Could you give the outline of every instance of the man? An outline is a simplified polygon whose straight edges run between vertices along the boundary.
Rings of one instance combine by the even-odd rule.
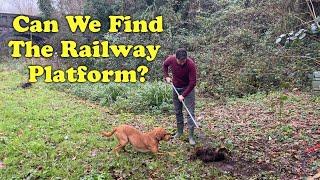
[[[183,133],[184,126],[184,122],[182,110],[183,108],[182,101],[184,101],[192,116],[194,117],[195,103],[195,92],[194,88],[196,85],[196,66],[193,60],[187,56],[187,51],[182,48],[177,50],[175,55],[171,55],[164,61],[163,66],[163,70],[165,81],[168,83],[173,83],[179,93],[179,97],[173,89],[173,101],[175,110],[177,127],[177,132],[174,137],[176,139],[180,137]],[[195,145],[196,143],[194,139],[194,131],[195,125],[188,113],[189,140],[190,145]],[[168,70],[170,66],[172,74],[172,79],[169,77]]]

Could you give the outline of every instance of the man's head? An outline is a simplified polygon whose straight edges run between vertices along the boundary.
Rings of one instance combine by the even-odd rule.
[[[179,48],[176,52],[176,55],[177,63],[180,65],[186,64],[185,63],[187,59],[187,51],[183,48]]]

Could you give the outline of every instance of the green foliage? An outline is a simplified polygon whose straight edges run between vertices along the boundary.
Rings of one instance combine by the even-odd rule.
[[[121,95],[114,104],[114,108],[118,110],[125,110],[131,112],[141,113],[145,112],[149,112],[158,114],[164,112],[172,112],[173,107],[172,106],[172,89],[167,85],[161,82],[155,82],[151,83],[140,84],[136,86],[132,86],[128,92],[125,97]]]
[[[160,114],[158,113],[168,112],[172,111],[172,92],[170,87],[164,83],[160,82],[152,82],[154,83],[134,84],[119,84],[115,83],[103,84],[98,83],[98,84],[87,83],[81,84],[61,84],[53,86],[55,88],[66,91],[80,97],[100,104],[111,108],[117,111],[131,112],[138,113],[147,113],[145,112]]]
[[[320,96],[312,97],[307,93],[290,93],[285,96],[281,97],[279,91],[268,95],[259,93],[241,98],[232,98],[227,106],[213,106],[211,97],[201,103],[209,102],[201,111],[206,117],[201,120],[203,125],[201,134],[196,134],[200,147],[213,145],[217,147],[225,146],[231,149],[231,158],[238,163],[227,164],[225,162],[214,164],[205,164],[200,161],[189,160],[193,150],[187,142],[187,132],[180,141],[171,141],[159,144],[160,150],[167,152],[177,152],[177,156],[155,156],[149,153],[140,153],[133,150],[131,146],[126,147],[127,152],[120,152],[119,158],[109,151],[118,143],[112,138],[102,138],[99,133],[105,130],[109,131],[115,126],[121,124],[131,124],[146,131],[156,126],[162,126],[173,131],[175,122],[174,117],[163,114],[157,117],[152,114],[140,115],[115,111],[114,115],[105,112],[108,108],[101,107],[75,97],[75,96],[48,88],[50,85],[43,83],[36,83],[29,89],[22,89],[18,85],[26,78],[17,71],[18,65],[5,63],[0,65],[0,164],[1,170],[0,179],[143,179],[147,178],[170,179],[224,179],[247,178],[278,179],[285,176],[291,179],[296,179],[295,168],[303,169],[307,175],[313,175],[320,165],[318,160],[314,161],[314,156],[306,156],[306,163],[301,165],[301,159],[297,154],[301,149],[300,142],[304,142],[304,149],[315,145],[319,138],[319,122],[318,124]],[[128,84],[121,87],[116,84],[83,84],[82,96],[93,100],[104,99],[103,89],[109,89],[104,93],[122,92],[130,98],[129,103],[122,105],[130,107],[130,103],[141,104],[132,101],[149,101],[159,105],[161,100],[171,96],[171,87],[160,82],[152,84]],[[272,118],[275,114],[267,111],[273,100],[279,101],[279,97],[287,102],[290,111],[282,122]],[[64,90],[82,89],[70,84],[60,84]],[[226,165],[233,167],[227,172],[219,170]],[[116,95],[109,97],[116,100],[111,106],[124,95]],[[276,167],[283,166],[285,162],[286,171],[281,171]],[[146,99],[134,98],[135,95],[146,97]],[[247,171],[248,164],[255,170]],[[90,94],[101,91],[102,95]],[[265,165],[271,168],[265,169]]]
[[[84,14],[87,14],[93,16],[96,20],[97,18],[100,22],[104,22],[102,24],[102,32],[107,32],[109,28],[109,17],[110,15],[114,15],[119,9],[120,8],[119,4],[121,3],[111,3],[107,1],[95,0],[86,0],[85,3],[84,10]]]
[[[319,38],[316,36],[306,38],[301,42],[296,42],[290,45],[290,49],[286,49],[280,48],[274,45],[273,39],[285,29],[296,27],[300,23],[294,17],[298,15],[288,13],[288,9],[282,7],[281,11],[273,11],[274,7],[279,7],[286,3],[285,1],[266,1],[263,3],[251,3],[249,7],[243,7],[244,0],[236,2],[230,2],[225,8],[211,15],[211,20],[201,20],[203,28],[208,27],[211,32],[212,39],[207,41],[212,47],[207,52],[213,54],[212,61],[212,66],[209,67],[201,64],[208,61],[204,61],[200,63],[200,77],[205,82],[202,82],[201,91],[216,96],[234,95],[240,97],[260,91],[264,91],[268,92],[273,90],[282,88],[281,84],[290,84],[286,89],[292,89],[297,87],[300,89],[308,89],[311,81],[307,78],[307,74],[320,67],[316,62],[317,56],[317,49],[319,46]],[[306,35],[304,30],[298,30],[290,34],[297,38],[303,39]],[[204,50],[197,45],[194,51],[199,51]],[[198,59],[205,57],[202,54]],[[276,15],[282,13],[286,15]],[[196,38],[199,42],[201,38]]]
[[[281,89],[281,84],[289,84],[286,88],[290,90],[295,88],[308,90],[312,82],[306,76],[320,67],[318,60],[319,55],[318,50],[320,48],[318,28],[315,22],[310,28],[308,24],[301,24],[300,18],[306,22],[312,22],[302,14],[307,14],[308,6],[300,7],[301,1],[284,1],[264,0],[263,2],[251,0],[184,1],[186,0],[164,1],[141,0],[118,3],[111,1],[85,1],[84,13],[89,14],[102,21],[105,26],[104,30],[108,30],[108,15],[121,13],[131,15],[133,19],[151,19],[158,15],[164,15],[164,32],[157,34],[145,34],[141,35],[126,33],[109,33],[84,36],[80,34],[56,34],[52,36],[55,46],[59,47],[60,38],[69,39],[76,39],[79,44],[89,42],[94,38],[104,38],[113,43],[121,43],[134,44],[138,43],[149,44],[161,44],[161,49],[155,61],[146,65],[153,70],[148,73],[149,81],[159,81],[162,77],[162,62],[169,54],[173,54],[178,47],[185,47],[188,51],[190,56],[196,60],[199,80],[197,88],[202,95],[209,95],[219,98],[226,96],[234,96],[241,97],[261,91],[268,92]],[[134,68],[145,63],[133,58],[122,58],[116,59],[110,58],[110,60],[100,59],[86,60],[92,68],[102,69],[106,68],[113,69],[124,68],[129,69]],[[278,38],[278,43],[286,46],[278,45],[273,42]],[[110,100],[106,100],[103,104],[107,104]],[[316,10],[319,5],[314,4]],[[80,60],[71,65],[77,64]],[[292,33],[285,32],[292,31]]]
[[[270,136],[275,139],[279,141],[280,142],[291,142],[295,131],[295,128],[288,124],[285,124],[277,126],[277,128],[270,132]]]
[[[52,0],[38,0],[37,3],[40,10],[42,14],[42,15],[45,19],[49,19],[52,15],[54,11],[54,6],[53,8]]]
[[[144,179],[148,177],[155,177],[163,179],[171,179],[180,176],[186,178],[209,177],[216,175],[227,177],[217,169],[203,164],[197,161],[188,160],[190,146],[186,143],[161,143],[160,150],[168,152],[178,150],[177,156],[155,156],[150,153],[137,153],[130,145],[125,149],[129,152],[120,152],[120,157],[116,157],[110,150],[118,143],[112,138],[101,138],[100,131],[109,130],[116,125],[125,123],[139,126],[144,131],[151,129],[156,124],[153,117],[152,124],[148,125],[150,116],[136,115],[126,113],[114,115],[106,114],[100,108],[92,108],[89,103],[78,99],[71,95],[48,88],[48,84],[40,83],[35,84],[29,89],[16,88],[24,77],[14,70],[0,71],[0,144],[1,168],[0,179]],[[161,115],[165,120],[157,125],[173,129],[174,120],[167,116]],[[159,82],[158,87],[163,88],[163,84]],[[176,171],[172,172],[173,167]]]
[[[279,101],[279,106],[280,104],[279,112],[279,116],[282,117],[283,109],[284,111],[284,105],[287,100],[288,100],[288,96],[287,96],[283,94],[281,96],[280,94]]]
[[[150,6],[153,5],[155,0],[145,0],[145,1],[149,7]]]

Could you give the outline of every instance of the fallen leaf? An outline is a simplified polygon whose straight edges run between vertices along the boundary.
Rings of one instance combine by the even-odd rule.
[[[23,134],[24,133],[22,129],[19,129],[18,133],[17,134],[20,138]]]

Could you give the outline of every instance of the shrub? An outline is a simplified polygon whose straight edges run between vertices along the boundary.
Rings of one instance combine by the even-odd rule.
[[[158,113],[171,111],[172,107],[172,91],[170,87],[166,84],[162,82],[149,82],[142,84],[123,84],[111,83],[107,84],[97,83],[95,84],[93,83],[76,84],[64,83],[51,86],[57,89],[66,91],[79,97],[101,104],[102,106],[106,106],[116,111],[123,111],[137,113],[142,113],[149,112],[158,114]]]

